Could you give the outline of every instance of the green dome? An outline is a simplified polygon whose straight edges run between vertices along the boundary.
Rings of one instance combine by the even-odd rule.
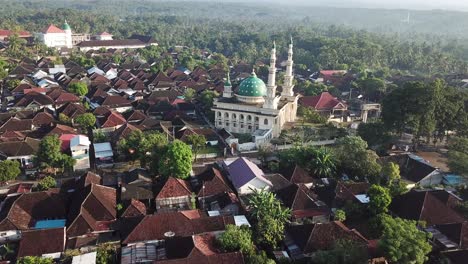
[[[255,75],[255,73],[251,73],[253,75],[243,80],[240,85],[237,94],[241,96],[248,96],[255,97],[266,96],[266,86],[264,82]]]
[[[66,30],[71,30],[71,28],[67,22],[66,20],[64,24],[63,23],[63,28],[61,29]]]

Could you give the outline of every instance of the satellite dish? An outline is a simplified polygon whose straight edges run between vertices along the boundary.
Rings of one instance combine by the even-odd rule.
[[[167,231],[169,232],[165,232],[164,235],[166,238],[171,238],[175,236],[175,233],[172,231]]]

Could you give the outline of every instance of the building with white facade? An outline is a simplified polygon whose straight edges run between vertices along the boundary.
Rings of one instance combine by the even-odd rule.
[[[281,94],[277,94],[276,77],[276,48],[275,43],[271,52],[268,81],[266,85],[253,71],[251,76],[243,80],[240,84],[236,94],[233,93],[229,75],[225,83],[223,95],[215,101],[212,109],[215,113],[215,126],[220,129],[223,128],[230,132],[237,133],[245,133],[252,134],[256,143],[262,143],[267,142],[272,138],[279,136],[285,124],[296,120],[298,101],[298,96],[293,94],[293,74],[292,70],[293,64],[293,45],[292,40],[289,45],[287,65]]]
[[[76,160],[76,164],[74,166],[74,170],[82,170],[89,169],[90,167],[89,152],[90,144],[91,144],[88,138],[88,137],[81,135],[77,135],[70,139],[70,149],[72,158]]]
[[[36,35],[38,40],[43,43],[48,47],[57,48],[72,48],[73,46],[72,37],[72,33],[71,28],[65,20],[65,22],[62,27],[62,29],[52,24],[47,27],[41,32]]]

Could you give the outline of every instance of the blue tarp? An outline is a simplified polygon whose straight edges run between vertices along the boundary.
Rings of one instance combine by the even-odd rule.
[[[55,228],[64,227],[66,223],[66,220],[64,219],[59,219],[57,220],[43,220],[37,221],[34,227],[36,229],[44,229]]]

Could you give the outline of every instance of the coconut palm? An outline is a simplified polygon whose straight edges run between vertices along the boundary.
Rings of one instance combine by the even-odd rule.
[[[308,165],[309,170],[319,177],[324,178],[331,177],[335,174],[336,170],[336,161],[334,157],[332,152],[326,148],[315,148],[311,151],[312,157],[310,157],[310,161]]]

